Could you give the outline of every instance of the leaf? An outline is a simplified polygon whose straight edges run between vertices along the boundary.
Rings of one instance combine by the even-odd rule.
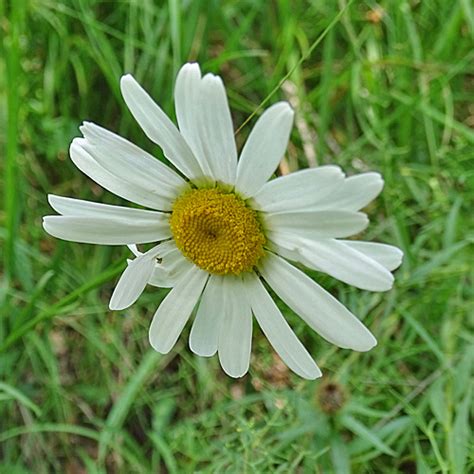
[[[157,370],[156,366],[158,361],[162,356],[151,349],[143,358],[140,365],[128,382],[123,391],[113,406],[107,418],[104,428],[99,437],[99,462],[104,460],[108,446],[114,434],[120,430],[133,403],[138,392],[142,387],[150,375]]]
[[[335,474],[350,474],[351,470],[350,463],[350,457],[347,449],[347,445],[341,438],[339,434],[334,434],[330,441],[330,454]]]
[[[435,381],[429,391],[429,398],[428,398],[431,410],[435,416],[436,419],[440,424],[445,425],[447,418],[446,403],[446,399],[444,389],[444,378],[440,378]]]
[[[425,341],[431,350],[437,357],[442,364],[446,363],[445,362],[445,356],[439,347],[437,343],[425,328],[414,318],[406,310],[403,314],[403,317],[410,325],[420,337],[422,339]]]
[[[375,447],[380,451],[391,456],[396,456],[396,452],[394,451],[387,445],[371,430],[350,415],[345,415],[341,417],[341,424],[348,429],[358,436],[364,439],[371,445]]]
[[[0,382],[0,391],[2,391],[9,395],[9,398],[13,398],[20,404],[33,411],[37,416],[41,416],[41,408],[37,405],[19,390],[16,388],[3,382]]]
[[[443,247],[447,249],[455,243],[456,239],[459,217],[459,213],[463,200],[462,196],[458,196],[452,206],[450,210],[446,219],[445,229],[443,236]]]
[[[467,458],[468,448],[471,442],[471,431],[469,423],[469,415],[472,399],[472,384],[466,392],[466,394],[457,411],[452,432],[449,438],[451,457],[452,469],[453,474],[462,474],[467,471],[464,470]]]
[[[469,385],[469,381],[470,381],[473,374],[474,362],[474,347],[470,347],[465,350],[465,352],[460,361],[456,365],[456,369],[453,375],[454,396],[457,402],[462,397],[466,389]]]
[[[15,342],[31,330],[38,324],[43,321],[54,317],[66,306],[75,301],[84,294],[100,286],[123,271],[126,263],[122,261],[117,264],[105,270],[94,278],[89,281],[66,296],[56,303],[50,306],[11,332],[5,341],[0,347],[0,352],[4,351],[8,348]]]
[[[416,269],[412,274],[410,278],[410,284],[421,283],[425,281],[430,274],[438,268],[444,265],[454,257],[454,255],[469,244],[468,240],[453,245],[435,254],[433,258],[416,268]]]
[[[419,443],[418,440],[415,440],[416,465],[416,470],[417,474],[431,474],[432,472],[429,466],[426,461]]]

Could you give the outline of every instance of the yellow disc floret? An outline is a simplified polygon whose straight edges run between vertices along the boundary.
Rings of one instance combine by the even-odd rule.
[[[263,233],[255,211],[246,206],[243,200],[233,193],[224,191],[217,188],[197,189],[189,191],[178,197],[173,206],[170,221],[171,230],[177,246],[186,257],[199,267],[209,272],[222,275],[229,274],[239,274],[246,271],[250,271],[264,254],[263,247],[266,238]]]

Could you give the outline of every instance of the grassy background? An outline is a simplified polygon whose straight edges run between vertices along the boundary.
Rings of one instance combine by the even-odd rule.
[[[16,473],[83,472],[211,472],[462,473],[472,471],[469,419],[473,389],[472,232],[474,115],[474,7],[468,0],[409,1],[405,0],[355,1],[329,30],[344,1],[172,1],[17,0],[1,4],[0,119],[2,208],[0,218],[1,287],[0,296],[0,472]],[[312,275],[366,322],[380,342],[368,355],[337,349],[326,343],[284,307],[285,315],[325,372],[322,380],[305,382],[283,368],[259,330],[255,331],[250,374],[238,382],[225,376],[215,359],[196,358],[187,348],[188,326],[173,353],[163,357],[149,349],[147,334],[150,318],[166,292],[150,288],[130,310],[114,313],[107,310],[108,298],[127,254],[126,249],[67,243],[46,236],[41,227],[41,216],[50,213],[45,197],[48,192],[113,203],[120,202],[81,174],[67,157],[68,146],[82,120],[91,120],[118,132],[160,157],[160,150],[148,142],[119,97],[119,77],[131,71],[171,115],[173,85],[178,67],[187,60],[199,60],[204,70],[221,74],[225,80],[236,126],[242,123],[290,70],[291,75],[268,102],[288,98],[297,108],[297,122],[283,167],[292,170],[317,164],[339,164],[349,173],[378,169],[386,179],[385,191],[369,209],[373,223],[364,237],[401,246],[406,256],[393,290],[385,295],[356,290],[316,273]],[[236,136],[240,145],[251,128],[247,125]]]

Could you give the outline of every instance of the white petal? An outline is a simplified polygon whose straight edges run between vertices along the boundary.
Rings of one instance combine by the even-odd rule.
[[[388,270],[393,271],[401,265],[403,257],[403,252],[397,247],[385,244],[361,241],[340,240],[338,241],[361,253],[377,262]]]
[[[300,209],[305,210],[309,207],[315,205],[321,199],[330,193],[335,191],[344,181],[344,175],[340,168],[336,166],[323,166],[315,168],[307,169],[294,172],[267,182],[257,194],[253,198],[256,204],[255,208],[268,212],[279,212],[292,211]]]
[[[162,148],[164,155],[184,174],[191,179],[201,176],[202,172],[198,162],[186,142],[170,119],[166,115],[162,110],[132,76],[128,74],[122,77],[120,82],[122,94],[126,103],[132,114],[140,125],[147,136]]]
[[[346,283],[365,290],[374,291],[387,291],[391,289],[394,279],[392,274],[381,265],[374,260],[334,239],[329,239],[314,241],[306,239],[295,239],[294,244],[301,256],[301,262],[310,267],[324,272]]]
[[[176,115],[180,132],[186,141],[199,163],[204,175],[213,179],[213,173],[205,152],[199,131],[199,126],[201,119],[200,103],[201,91],[201,72],[198,63],[186,63],[179,71],[176,79],[175,88],[175,103]]]
[[[364,213],[340,210],[323,210],[321,211],[293,212],[263,214],[263,216],[266,227],[270,232],[288,234],[314,239],[333,237],[346,237],[360,232],[366,228],[369,222],[368,218]]]
[[[289,368],[302,377],[308,379],[315,379],[322,375],[320,370],[305,348],[298,339],[288,324],[278,308],[258,278],[255,274],[247,274],[244,278],[245,287],[252,310],[262,330],[275,350]]]
[[[287,102],[279,102],[266,110],[258,120],[250,134],[243,148],[238,164],[237,171],[236,188],[244,197],[251,197],[259,191],[274,172],[283,157],[288,144],[294,113]]]
[[[101,244],[110,245],[123,245],[135,243],[146,243],[158,241],[170,237],[171,234],[167,218],[159,219],[155,221],[140,219],[130,219],[126,220],[95,217],[45,216],[43,222],[43,226],[46,232],[55,237],[66,240],[83,243]]]
[[[218,275],[211,275],[205,288],[200,301],[195,320],[194,320],[190,335],[189,344],[192,351],[196,354],[202,356],[209,357],[215,354],[218,347],[219,332],[224,317],[223,302],[223,277]]]
[[[182,66],[178,73],[175,84],[174,96],[177,121],[181,133],[186,139],[189,144],[193,143],[194,139],[190,138],[197,120],[196,115],[197,111],[198,100],[201,78],[201,71],[198,63],[187,63]]]
[[[148,284],[163,288],[172,288],[185,272],[189,271],[193,264],[185,258],[177,248],[174,242],[170,239],[162,242],[156,247],[157,252],[160,262],[155,264],[153,271],[149,279]],[[137,257],[144,255],[138,250],[136,245],[128,245],[129,249]]]
[[[79,217],[97,217],[127,220],[141,220],[153,223],[164,219],[166,215],[160,212],[113,205],[110,205],[83,200],[54,195],[49,194],[48,201],[53,209],[64,216]]]
[[[178,249],[176,249],[164,256],[161,263],[157,264],[149,282],[151,285],[166,288],[173,287],[183,274],[189,271],[189,270],[194,264],[184,257]]]
[[[282,234],[278,234],[278,239],[279,245],[274,241],[268,242],[267,247],[268,249],[277,254],[290,261],[301,262],[302,258],[300,252],[296,249],[295,245],[295,240],[291,236],[287,238]]]
[[[128,266],[122,274],[115,288],[108,307],[112,310],[122,310],[132,305],[139,297],[143,291],[153,271],[155,264],[155,259],[159,251],[159,246],[156,247],[134,259],[128,265]]]
[[[150,277],[148,283],[153,286],[163,288],[170,288],[174,287],[176,282],[170,278],[167,271],[160,264],[156,264]],[[189,271],[189,268],[185,269]]]
[[[240,277],[228,276],[223,277],[223,303],[224,319],[221,324],[218,342],[218,354],[220,363],[224,371],[230,376],[236,378],[241,377],[247,373],[249,366],[251,349],[252,329],[252,316],[250,307],[246,299],[246,295],[243,290],[242,282]]]
[[[82,143],[83,147],[101,166],[120,179],[130,183],[134,186],[149,193],[148,200],[155,205],[150,207],[166,210],[170,210],[172,201],[189,185],[175,172],[148,153],[121,137],[107,130],[92,123],[86,122],[79,128],[87,141]]]
[[[127,246],[131,252],[136,256],[134,257],[138,257],[143,254],[143,253],[139,251],[136,244],[129,244]]]
[[[205,153],[214,177],[218,181],[230,184],[234,184],[237,164],[237,153],[234,135],[232,120],[224,86],[220,77],[208,74],[203,77],[201,84],[200,107],[200,121],[196,124],[198,128],[203,150]]]
[[[356,175],[346,179],[343,185],[334,192],[321,199],[312,209],[341,209],[353,211],[357,211],[363,208],[379,195],[383,187],[384,183],[380,174],[373,172]]]
[[[75,138],[70,147],[70,156],[75,165],[84,173],[104,188],[119,196],[128,200],[147,207],[158,209],[166,209],[170,204],[162,198],[159,198],[148,189],[133,183],[133,179],[128,180],[116,175],[113,168],[109,169],[104,168],[86,148],[91,148],[87,144],[87,140],[80,138]]]
[[[224,86],[220,77],[208,74],[201,79],[201,72],[198,64],[194,63],[184,64],[178,74],[175,89],[175,95],[176,113],[180,130],[195,155],[200,163],[205,175],[219,181],[230,184],[235,182],[235,173],[237,162],[237,154],[233,131],[233,126]]]
[[[328,341],[340,347],[361,351],[367,351],[376,345],[376,340],[369,330],[347,309],[329,293],[322,288],[304,273],[280,257],[268,252],[259,267],[260,273],[280,298],[312,328]]]
[[[160,258],[167,258],[169,254],[170,254],[176,250],[177,250],[176,244],[175,243],[173,239],[169,239],[169,240],[164,241],[159,244],[160,251],[159,254]]]
[[[149,337],[150,343],[155,350],[163,354],[168,353],[175,344],[202,292],[208,277],[208,273],[193,266],[189,272],[185,274],[172,290],[168,294],[162,302],[155,314],[149,330]]]

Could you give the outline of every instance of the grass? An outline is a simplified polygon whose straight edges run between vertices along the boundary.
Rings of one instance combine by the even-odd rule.
[[[2,276],[0,294],[0,471],[9,473],[90,472],[205,472],[468,473],[474,469],[469,423],[473,390],[472,226],[474,145],[473,73],[474,7],[466,0],[418,2],[401,0],[355,1],[342,13],[345,3],[312,1],[184,2],[61,0],[21,0],[1,5],[0,118],[2,212],[0,218]],[[127,254],[124,249],[67,243],[47,237],[41,227],[41,216],[51,212],[45,199],[48,192],[113,203],[120,201],[81,175],[68,158],[68,146],[82,120],[92,120],[122,134],[159,157],[163,155],[146,140],[121,100],[118,83],[123,72],[133,72],[170,115],[175,71],[188,59],[198,59],[205,70],[223,75],[237,127],[251,118],[236,136],[241,146],[264,99],[271,103],[284,97],[297,105],[297,119],[284,166],[291,170],[317,164],[338,163],[349,173],[378,169],[386,181],[384,192],[369,209],[372,224],[364,237],[401,246],[406,255],[393,290],[383,295],[356,290],[319,274],[311,274],[370,326],[380,342],[377,348],[366,354],[338,350],[325,342],[282,305],[290,323],[323,369],[324,378],[311,383],[293,376],[277,361],[262,334],[255,330],[251,371],[239,382],[225,376],[214,359],[198,359],[187,349],[188,328],[170,355],[157,355],[148,346],[147,331],[151,316],[166,291],[147,291],[133,308],[116,314],[107,310],[107,301]]]

